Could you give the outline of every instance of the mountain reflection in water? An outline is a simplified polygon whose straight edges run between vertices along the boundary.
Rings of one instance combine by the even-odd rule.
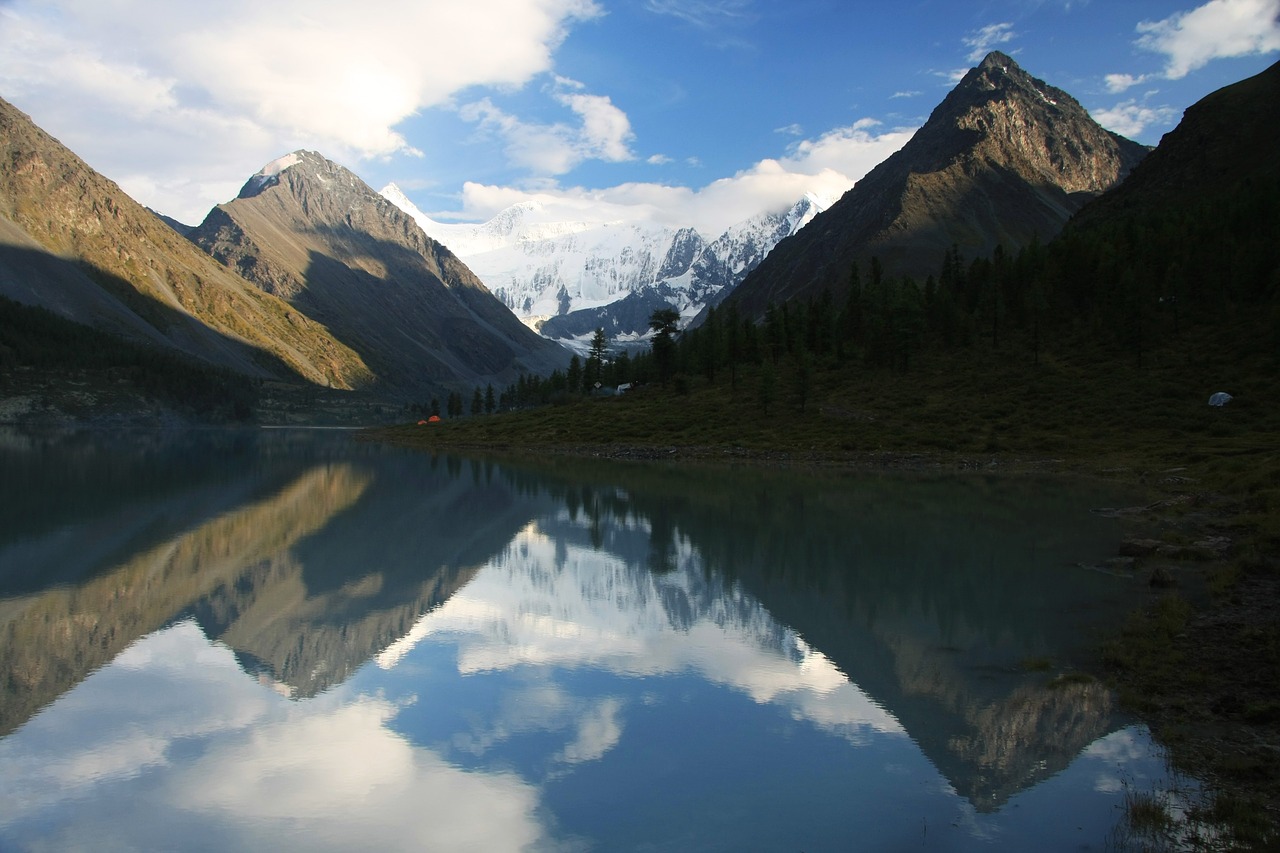
[[[1052,821],[1006,809],[1010,800],[1088,772],[1059,802],[1089,802],[1094,816],[1066,814],[1062,825],[1110,828],[1122,773],[1134,780],[1158,765],[1097,683],[1026,671],[1029,659],[1068,669],[1136,598],[1132,581],[1078,568],[1112,552],[1120,531],[1087,510],[1114,497],[1057,480],[819,474],[577,462],[535,467],[409,453],[334,436],[268,432],[133,438],[0,435],[0,460],[21,486],[0,496],[0,802],[0,847],[90,848],[112,838],[121,846],[301,848],[560,847],[793,845],[822,850],[874,832],[885,844],[919,844],[921,831],[960,850],[1021,836],[1043,849],[1078,847],[1080,837],[1052,837]]]

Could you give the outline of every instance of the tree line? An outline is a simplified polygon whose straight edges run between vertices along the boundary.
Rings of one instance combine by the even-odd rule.
[[[1267,347],[1280,356],[1280,178],[1256,179],[1230,192],[1176,207],[1116,212],[1071,224],[1048,245],[1035,240],[1012,253],[999,246],[990,256],[965,259],[957,246],[945,251],[936,273],[923,280],[886,274],[878,258],[851,265],[844,290],[769,306],[760,321],[740,316],[732,298],[671,341],[658,332],[672,317],[653,316],[653,349],[634,360],[632,370],[648,379],[682,386],[691,377],[736,385],[743,368],[753,368],[766,409],[774,396],[769,387],[785,372],[798,409],[805,409],[815,369],[876,369],[905,373],[923,353],[959,353],[981,347],[1008,358],[1039,362],[1044,354],[1081,346],[1144,366],[1155,349],[1171,342],[1191,325],[1213,324],[1265,312],[1272,321],[1273,339],[1240,344]]]
[[[122,389],[128,388],[205,420],[246,420],[251,417],[259,396],[258,383],[232,371],[201,363],[181,355],[132,342],[64,318],[44,309],[0,297],[0,391],[13,379],[15,370],[24,368],[46,372],[103,371]]]
[[[1085,346],[1108,357],[1145,365],[1157,348],[1177,339],[1188,326],[1217,323],[1264,310],[1272,320],[1274,339],[1250,344],[1280,350],[1280,177],[1262,177],[1213,196],[1155,209],[1110,211],[1069,225],[1047,245],[1036,240],[1012,252],[998,246],[990,256],[965,258],[957,246],[944,252],[936,273],[923,280],[887,274],[876,257],[851,266],[843,290],[769,306],[761,319],[742,316],[734,299],[708,311],[697,326],[678,331],[680,316],[673,308],[658,309],[650,318],[651,341],[648,351],[611,353],[607,335],[598,328],[585,360],[575,354],[566,370],[544,377],[525,375],[502,391],[476,388],[471,398],[471,415],[562,402],[627,384],[660,384],[685,392],[693,380],[738,386],[745,373],[752,377],[761,407],[767,412],[785,388],[794,407],[802,412],[810,402],[815,375],[821,371],[861,369],[905,373],[924,353],[962,354],[979,348],[1037,364],[1047,354]],[[449,397],[448,416],[465,415],[461,392]]]

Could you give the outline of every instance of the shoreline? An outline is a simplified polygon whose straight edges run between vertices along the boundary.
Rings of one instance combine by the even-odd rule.
[[[797,470],[1025,474],[1083,477],[1115,483],[1145,496],[1143,504],[1094,510],[1114,514],[1123,521],[1127,532],[1115,556],[1160,594],[1156,604],[1132,614],[1099,649],[1102,671],[1096,675],[1117,693],[1121,706],[1145,723],[1166,750],[1174,771],[1203,781],[1213,795],[1200,806],[1171,817],[1170,833],[1209,838],[1225,831],[1231,846],[1204,849],[1265,849],[1280,836],[1280,689],[1274,675],[1280,650],[1280,627],[1274,609],[1280,598],[1280,567],[1263,542],[1249,534],[1247,497],[1206,481],[1192,466],[1116,465],[1113,460],[1061,455],[1039,458],[1001,454],[951,454],[940,452],[766,449],[727,445],[562,442],[512,443],[459,440],[435,430],[428,434],[393,427],[365,430],[359,438],[434,452],[470,453],[543,462],[556,457],[639,463],[685,463],[712,466],[758,466]],[[1204,594],[1186,595],[1188,581],[1205,589]]]

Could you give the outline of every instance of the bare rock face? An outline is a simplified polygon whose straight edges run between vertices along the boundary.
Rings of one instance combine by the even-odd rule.
[[[748,316],[761,316],[769,303],[817,295],[826,287],[838,296],[847,285],[852,265],[878,256],[887,274],[923,277],[937,273],[947,249],[958,247],[963,257],[987,256],[999,245],[1011,252],[1037,238],[1047,242],[1083,204],[1121,182],[1149,149],[1101,128],[1069,94],[1027,74],[1007,55],[993,51],[952,90],[912,139],[800,232],[779,244],[731,297]]]
[[[339,388],[356,388],[369,380],[369,372],[358,356],[319,325],[299,316],[284,303],[225,270],[37,126],[27,116],[0,99],[0,295],[48,309],[63,317],[156,347],[173,348],[199,359],[257,377],[295,378]]]
[[[250,178],[236,199],[216,207],[190,237],[197,245],[264,291],[276,295],[325,326],[371,366],[382,389],[410,400],[446,385],[507,384],[523,372],[545,373],[567,361],[569,353],[526,328],[449,249],[428,237],[416,222],[346,169],[313,152],[299,151],[278,159]]]

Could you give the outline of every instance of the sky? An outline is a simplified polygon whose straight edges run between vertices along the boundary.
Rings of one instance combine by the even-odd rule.
[[[376,190],[394,181],[422,211],[440,221],[484,221],[514,202],[537,201],[546,218],[601,221],[636,219],[697,228],[710,238],[751,215],[788,206],[809,192],[829,203],[909,139],[964,73],[993,48],[1008,53],[1029,73],[1072,94],[1104,127],[1151,145],[1177,124],[1184,109],[1212,91],[1260,72],[1280,58],[1280,0],[875,0],[364,0],[219,0],[218,4],[167,0],[0,0],[0,94],[141,203],[193,225],[267,163],[298,148],[315,150],[352,170]]]

